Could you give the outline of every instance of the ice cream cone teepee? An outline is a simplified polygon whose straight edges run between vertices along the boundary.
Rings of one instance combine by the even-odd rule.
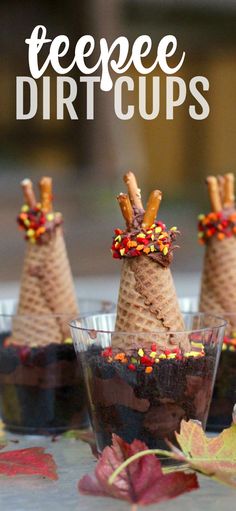
[[[206,179],[207,183],[211,206],[211,212],[207,215],[200,215],[198,227],[200,243],[205,244],[205,256],[202,277],[200,301],[200,310],[204,312],[210,312],[219,314],[230,313],[235,313],[236,309],[236,215],[234,195],[234,174],[228,173],[218,179],[212,175]]]
[[[62,217],[60,213],[55,213],[52,208],[52,179],[44,176],[39,183],[40,191],[40,204],[36,201],[31,180],[26,179],[22,183],[25,202],[17,219],[20,228],[25,231],[26,249],[20,287],[20,293],[17,314],[14,320],[11,341],[18,344],[44,346],[50,343],[62,343],[68,337],[69,333],[66,321],[55,314],[63,314],[75,317],[78,313],[77,302],[62,230]]]
[[[177,346],[185,351],[189,350],[189,342],[187,336],[183,335],[178,337],[162,336],[160,332],[183,331],[184,323],[179,307],[171,272],[169,266],[173,257],[173,252],[176,236],[178,232],[176,226],[167,231],[166,225],[156,219],[162,197],[161,191],[157,190],[151,192],[145,212],[142,204],[141,197],[134,174],[130,172],[123,177],[128,189],[128,194],[121,194],[117,197],[126,225],[126,230],[116,229],[112,247],[113,257],[123,259],[117,310],[116,329],[117,334],[113,337],[113,345],[120,342],[118,332],[150,332],[159,331],[154,342],[159,342],[160,349]]]

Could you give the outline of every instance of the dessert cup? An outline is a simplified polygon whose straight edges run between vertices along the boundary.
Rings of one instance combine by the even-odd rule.
[[[19,327],[26,322],[28,317],[31,324],[35,324],[35,332],[39,333],[40,325],[44,325],[48,321],[48,316],[34,315],[29,316],[16,314],[17,303],[13,300],[0,301],[0,415],[7,429],[14,432],[29,434],[56,434],[71,429],[84,428],[89,425],[86,403],[84,385],[81,367],[77,362],[75,352],[71,338],[67,338],[63,343],[54,342],[54,331],[48,331],[48,344],[41,346],[37,344],[28,346],[27,338],[25,344],[8,343],[8,339],[11,335],[13,322],[17,319]],[[78,301],[81,313],[99,313],[113,310],[113,304],[107,301],[82,299]],[[57,315],[51,314],[50,322],[59,320],[67,325],[72,316],[61,314]]]
[[[181,419],[192,419],[200,421],[205,428],[224,332],[225,322],[220,318],[203,314],[188,314],[184,316],[185,330],[174,332],[115,332],[116,314],[101,314],[79,318],[71,323],[71,331],[75,348],[84,373],[88,397],[90,418],[94,430],[99,453],[111,442],[112,433],[119,435],[127,442],[131,442],[136,438],[145,442],[149,448],[166,448],[165,438],[175,442],[174,432],[179,430]],[[165,343],[169,345],[179,337],[184,336],[189,338],[190,352],[184,352],[177,348],[160,351],[158,340],[159,336],[169,336]]]
[[[228,324],[226,328],[216,379],[207,423],[207,430],[212,431],[220,431],[225,428],[230,426],[232,419],[232,411],[236,401],[236,313],[226,313],[222,315]],[[179,300],[180,306],[183,312],[193,312],[198,310],[198,297],[186,297]]]

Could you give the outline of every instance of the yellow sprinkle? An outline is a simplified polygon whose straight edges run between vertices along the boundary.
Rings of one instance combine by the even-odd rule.
[[[152,230],[148,230],[147,233],[148,234],[152,234],[153,231]]]
[[[31,238],[32,237],[34,236],[35,232],[33,229],[28,229],[27,232],[27,236]]]
[[[123,248],[121,249],[120,250],[120,254],[122,257],[125,253],[125,249]]]
[[[234,346],[230,346],[229,349],[229,351],[235,351],[235,347]]]
[[[194,357],[198,357],[204,355],[200,352],[195,351],[191,351],[187,353],[185,353],[185,357],[192,357],[190,356]]]
[[[24,204],[21,209],[22,212],[28,212],[29,210],[29,206],[26,204]]]
[[[166,359],[167,358],[165,354],[160,354],[159,357],[159,359]]]
[[[199,342],[192,341],[191,344],[191,346],[196,348],[203,349],[204,347],[205,346],[201,343],[197,343]]]
[[[142,249],[143,251],[144,245],[143,244],[139,244],[137,247],[137,250],[141,251]]]
[[[138,238],[146,238],[146,235],[145,234],[141,232],[141,233],[138,234]]]
[[[121,237],[119,234],[115,239],[116,240],[114,241],[121,242]]]
[[[227,348],[227,344],[225,343],[223,343],[222,347],[222,351],[225,351]]]
[[[163,250],[163,254],[166,255],[167,255],[168,251],[168,247],[166,245]]]
[[[150,357],[152,358],[155,358],[157,353],[153,351],[150,353]]]
[[[48,215],[47,213],[47,219],[48,221],[52,221],[54,218],[54,214],[53,213],[49,213]]]
[[[155,224],[152,224],[151,227],[151,229],[154,229],[156,227]]]
[[[152,241],[154,241],[155,237],[153,233],[151,237]]]
[[[159,240],[163,239],[167,236],[165,234],[161,234],[159,237]]]
[[[155,247],[156,246],[152,245],[150,247],[151,252],[154,252],[155,251]]]
[[[176,353],[172,353],[168,355],[167,354],[167,359],[172,359],[176,358]]]
[[[176,231],[177,229],[176,225],[175,227],[174,225],[173,228],[172,226],[170,230],[172,231]]]
[[[25,219],[24,222],[24,224],[27,228],[30,224],[30,220],[29,219]]]
[[[141,357],[144,356],[144,352],[142,348],[141,347],[138,351],[138,355]]]
[[[159,363],[160,362],[159,358],[156,358],[155,361],[155,363]]]
[[[205,215],[203,214],[199,214],[198,216],[198,220],[203,220],[205,217]]]
[[[72,344],[73,342],[71,337],[69,337],[65,339],[64,342],[66,344]]]
[[[162,231],[161,227],[156,227],[155,229],[155,233],[160,233]]]

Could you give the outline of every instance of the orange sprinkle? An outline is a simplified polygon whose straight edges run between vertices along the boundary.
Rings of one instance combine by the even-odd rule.
[[[225,238],[225,234],[223,233],[219,233],[218,232],[217,237],[219,240],[223,240]]]
[[[140,244],[137,246],[137,250],[141,250],[139,251],[143,250],[144,246],[143,244]]]
[[[143,250],[144,253],[148,254],[150,252],[150,248],[149,247],[145,247]]]
[[[116,360],[123,361],[125,358],[125,353],[119,353],[115,355],[114,359]]]
[[[150,373],[154,370],[153,369],[151,366],[147,366],[145,369],[145,373],[149,374]]]

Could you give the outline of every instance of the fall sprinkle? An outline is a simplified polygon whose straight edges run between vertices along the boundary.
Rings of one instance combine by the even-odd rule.
[[[210,238],[215,237],[219,240],[222,240],[236,235],[236,213],[234,213],[227,215],[222,211],[218,212],[212,212],[206,215],[202,214],[198,215],[198,238],[200,243],[204,244],[208,242]]]
[[[102,356],[108,363],[117,362],[126,366],[131,371],[143,370],[147,374],[151,374],[154,368],[161,362],[175,359],[176,360],[182,360],[191,357],[203,357],[205,354],[204,345],[199,341],[193,341],[191,344],[191,351],[183,353],[179,348],[167,349],[162,352],[158,351],[157,345],[154,343],[151,345],[149,350],[144,350],[142,347],[131,353],[133,354],[122,352],[114,353],[114,352],[111,346],[102,351]]]
[[[20,214],[17,217],[17,222],[20,229],[25,231],[25,239],[33,244],[38,243],[42,243],[48,240],[48,234],[50,235],[58,226],[62,224],[62,217],[60,213],[56,212],[49,212],[47,213],[42,210],[40,202],[35,208],[31,208],[26,204],[22,206]]]
[[[155,222],[148,230],[126,231],[119,229],[115,229],[114,234],[113,241],[111,249],[113,257],[121,259],[123,257],[135,257],[144,254],[148,255],[157,252],[161,253],[164,256],[168,256],[169,252],[173,249],[172,244],[178,234],[178,230],[175,226],[168,230],[163,222]]]

